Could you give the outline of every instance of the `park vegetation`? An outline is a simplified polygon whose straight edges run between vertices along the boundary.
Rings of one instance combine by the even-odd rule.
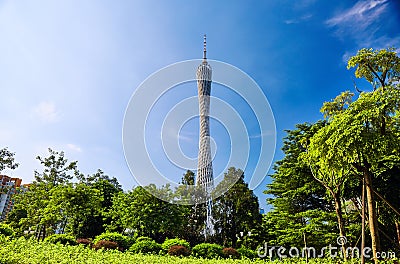
[[[176,190],[172,190],[167,186],[139,186],[124,192],[116,179],[99,170],[91,175],[84,175],[78,170],[77,161],[69,162],[63,153],[50,149],[47,157],[36,157],[44,168],[34,172],[35,180],[29,187],[15,196],[15,205],[4,223],[0,225],[0,242],[5,246],[0,248],[0,263],[26,263],[21,260],[28,255],[32,259],[31,263],[42,263],[43,259],[51,263],[69,263],[81,260],[86,263],[179,263],[184,258],[191,258],[192,262],[181,263],[246,263],[258,261],[257,250],[265,244],[299,248],[313,247],[319,250],[336,242],[337,237],[346,237],[346,243],[342,247],[362,247],[362,243],[372,248],[373,256],[378,256],[379,252],[391,252],[400,255],[400,60],[394,48],[380,50],[362,49],[348,61],[348,69],[355,68],[355,76],[368,82],[372,85],[365,91],[356,86],[350,91],[345,91],[332,100],[323,104],[321,110],[321,120],[311,123],[297,124],[295,128],[287,131],[283,143],[284,158],[275,163],[271,181],[265,191],[272,209],[262,216],[259,211],[258,199],[248,187],[242,169],[229,168],[217,189],[231,183],[233,178],[238,179],[229,190],[214,201],[213,210],[214,234],[206,239],[203,232],[205,223],[205,204],[187,205],[170,204],[155,197],[151,193],[162,192],[172,197],[181,195]],[[14,160],[14,154],[5,148],[0,151],[0,171],[6,168],[15,169],[18,165]],[[195,173],[188,171],[182,176],[182,184],[193,185],[195,181]],[[335,260],[325,259],[324,263],[336,263]],[[220,262],[204,259],[228,259]],[[367,261],[383,261],[375,257]],[[366,236],[362,236],[363,230],[364,222]],[[346,259],[351,263],[360,260]],[[289,258],[284,263],[292,263]]]

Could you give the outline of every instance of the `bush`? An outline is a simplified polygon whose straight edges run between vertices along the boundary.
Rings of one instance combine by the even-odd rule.
[[[0,223],[0,234],[4,235],[5,236],[11,236],[11,238],[15,234],[12,228],[7,224]]]
[[[237,250],[238,252],[242,257],[242,258],[246,258],[253,259],[258,257],[256,251],[254,251],[245,247],[241,246],[243,247],[241,247]]]
[[[9,239],[9,237],[7,237],[3,234],[0,234],[0,245],[8,241]]]
[[[97,250],[102,249],[108,250],[111,249],[118,249],[118,243],[113,241],[103,240],[99,240],[101,241],[97,241],[94,245],[93,248]]]
[[[216,258],[223,257],[222,252],[223,247],[219,245],[215,244],[207,243],[202,243],[197,245],[192,249],[192,253],[195,257],[206,258]]]
[[[228,248],[224,248],[222,251],[222,253],[225,259],[226,258],[239,259],[240,257],[240,253],[235,249],[230,247]]]
[[[190,245],[186,240],[177,238],[173,238],[175,239],[167,239],[163,242],[161,246],[162,246],[163,251],[167,253],[172,246],[183,246],[187,248],[188,249],[190,249]]]
[[[115,232],[105,232],[95,237],[94,241],[92,242],[95,244],[100,241],[103,240],[109,241],[116,242],[118,246],[121,250],[124,250],[130,247],[132,243],[130,238],[119,233]]]
[[[136,242],[147,241],[153,241],[153,239],[149,237],[143,236],[139,237],[136,239]]]
[[[140,240],[135,243],[130,247],[129,251],[136,254],[137,253],[145,253],[158,254],[161,250],[162,249],[161,245],[156,242],[153,240]]]
[[[168,251],[168,254],[172,256],[188,256],[192,253],[190,251],[187,247],[180,245],[174,245],[170,247]]]
[[[45,238],[44,241],[47,242],[54,244],[61,243],[59,244],[68,245],[76,245],[76,241],[74,237],[70,235],[64,234],[54,234]]]
[[[90,246],[92,243],[90,239],[82,238],[78,239],[76,241],[77,244],[81,244],[86,246]]]

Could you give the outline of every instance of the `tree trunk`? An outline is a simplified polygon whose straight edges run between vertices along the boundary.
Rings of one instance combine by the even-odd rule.
[[[361,200],[362,206],[362,232],[361,237],[362,235],[361,244],[361,264],[365,264],[365,257],[363,253],[364,252],[365,244],[365,180],[366,179],[362,178],[362,196]]]
[[[367,204],[369,220],[369,226],[371,235],[372,249],[373,253],[373,257],[375,264],[377,264],[378,263],[377,254],[380,250],[380,245],[378,227],[375,205],[374,196],[372,186],[372,178],[368,169],[366,168],[365,167],[364,174],[364,175],[366,186]]]
[[[335,208],[338,222],[339,233],[341,237],[345,238],[346,236],[346,234],[344,226],[344,222],[342,214],[342,204],[338,193],[333,193],[332,191],[332,195],[334,199],[335,204]],[[345,243],[341,244],[344,261],[347,261]]]

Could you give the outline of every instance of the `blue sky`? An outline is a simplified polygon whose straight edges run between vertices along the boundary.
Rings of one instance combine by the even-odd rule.
[[[20,165],[17,170],[3,172],[21,178],[26,184],[33,179],[33,171],[42,169],[34,157],[46,154],[46,149],[64,150],[69,160],[78,160],[80,170],[87,175],[93,173],[99,168],[120,180],[126,190],[135,184],[124,159],[121,135],[125,109],[133,92],[149,75],[163,67],[184,60],[201,58],[203,33],[207,34],[208,58],[229,63],[241,69],[254,79],[267,97],[275,117],[277,133],[277,149],[274,160],[282,159],[281,144],[285,129],[293,129],[296,123],[313,122],[322,118],[319,109],[324,101],[328,101],[344,90],[353,89],[353,71],[346,70],[346,59],[362,47],[379,49],[391,46],[400,47],[400,3],[394,0],[324,1],[308,0],[288,1],[214,1],[91,1],[0,1],[0,79],[1,105],[0,147],[7,147],[16,153],[16,158]],[[266,208],[265,197],[262,193],[270,179],[266,178],[255,190],[262,207]],[[198,126],[195,121],[187,123],[181,136],[190,135],[195,139]],[[216,142],[225,145],[227,134],[214,123]],[[190,156],[195,156],[197,143],[191,144],[182,145],[183,152]],[[217,168],[223,166],[224,156],[214,162]],[[358,85],[367,89],[368,84],[358,80]],[[196,94],[196,86],[189,94]],[[252,127],[251,118],[247,125]]]

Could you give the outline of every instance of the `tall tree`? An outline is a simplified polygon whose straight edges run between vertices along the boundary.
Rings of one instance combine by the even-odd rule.
[[[307,163],[314,178],[323,186],[324,186],[333,199],[337,218],[339,233],[340,237],[346,237],[345,224],[343,216],[342,201],[344,197],[344,184],[350,180],[349,174],[352,172],[350,166],[339,168],[335,170],[325,164],[326,160],[321,157],[321,152],[316,152],[312,149],[308,149],[300,155],[300,158]],[[302,141],[305,148],[308,148],[309,142],[318,130],[327,124],[332,118],[334,116],[345,111],[347,107],[351,104],[353,94],[349,92],[345,92],[338,96],[331,102],[326,102],[321,109],[321,111],[328,120],[325,122],[317,122],[308,133],[305,133]],[[345,252],[345,244],[342,245],[343,252]],[[346,254],[343,254],[345,261],[346,259]],[[359,181],[353,177],[353,181]]]
[[[118,181],[115,177],[111,177],[105,174],[102,170],[98,169],[98,170],[95,174],[85,177],[81,174],[79,179],[81,183],[87,185],[92,190],[97,190],[101,198],[101,212],[99,215],[96,211],[92,212],[96,214],[81,220],[84,223],[85,231],[79,236],[84,237],[94,237],[104,232],[107,225],[111,224],[112,219],[108,212],[111,208],[113,204],[113,197],[119,193],[122,193],[122,188]]]
[[[349,69],[354,67],[356,68],[355,75],[358,78],[364,78],[373,85],[374,91],[381,86],[383,90],[387,85],[392,85],[400,80],[400,57],[396,53],[396,49],[392,48],[377,50],[364,48],[359,50],[356,55],[351,57],[348,62],[347,68]]]
[[[108,227],[109,230],[116,230],[121,229],[125,231],[129,230],[136,233],[140,236],[148,236],[158,241],[162,241],[167,237],[178,237],[182,235],[183,212],[179,206],[159,199],[152,194],[162,192],[163,197],[167,197],[168,195],[174,195],[168,185],[158,189],[155,185],[150,185],[145,187],[137,187],[127,193],[119,193],[114,197],[112,207],[108,214],[112,217],[112,222]]]
[[[0,149],[0,172],[7,168],[10,169],[15,169],[17,168],[19,164],[15,162],[15,153],[12,152],[7,149],[9,148],[2,148],[4,149]]]
[[[397,82],[393,82],[399,77],[400,60],[392,49],[377,51],[363,49],[355,56],[349,59],[348,68],[356,67],[356,77],[364,77],[371,83],[378,83],[380,87],[374,86],[374,92],[362,92],[358,99],[349,105],[347,109],[334,115],[331,122],[317,133],[310,141],[310,150],[319,155],[326,168],[337,171],[344,167],[351,167],[355,175],[359,175],[365,180],[367,199],[370,231],[374,258],[377,263],[377,253],[380,249],[380,243],[373,185],[374,178],[385,168],[392,167],[394,162],[398,162],[400,154],[399,121],[400,90]]]
[[[262,221],[262,217],[260,213],[258,199],[248,187],[248,185],[244,180],[244,174],[242,170],[232,167],[224,174],[224,178],[216,187],[216,193],[220,190],[228,190],[223,194],[214,200],[213,209],[213,216],[215,232],[215,238],[218,243],[228,246],[237,247],[237,240],[243,235],[247,234],[247,236],[256,236],[261,228]]]
[[[44,183],[49,186],[49,187],[67,183],[75,176],[79,175],[77,168],[77,161],[68,162],[64,155],[63,151],[59,152],[55,151],[48,147],[49,156],[44,158],[39,156],[38,155],[36,159],[44,166],[43,172],[34,171],[35,181],[39,183]]]
[[[196,202],[196,199],[200,200],[197,196],[198,194],[195,186],[195,175],[193,171],[187,170],[183,176],[181,182],[182,185],[177,188],[176,193],[177,197],[182,201],[186,200],[191,202],[187,205],[179,205],[183,213],[183,222],[182,224],[183,228],[182,237],[186,240],[193,246],[202,242],[204,242],[205,238],[203,232],[204,232],[206,215],[206,204],[202,202]]]
[[[50,199],[46,208],[49,215],[54,215],[61,220],[58,226],[58,233],[69,233],[76,237],[94,237],[90,232],[91,226],[88,224],[93,223],[92,219],[101,215],[102,211],[102,202],[103,200],[100,191],[85,184],[81,183],[60,185],[53,188],[50,192]]]
[[[326,189],[314,178],[309,165],[301,160],[301,155],[307,152],[307,141],[317,128],[322,127],[324,123],[314,125],[307,123],[296,125],[296,129],[286,131],[287,135],[284,139],[283,146],[284,158],[274,164],[274,172],[271,176],[273,181],[267,185],[267,189],[264,193],[271,195],[267,200],[274,208],[264,216],[264,228],[267,233],[267,241],[275,245],[292,246],[300,247],[304,246],[304,237],[306,237],[309,246],[317,247],[332,243],[332,239],[337,234],[335,226],[332,222],[332,217],[333,207],[331,201],[326,195]]]
[[[58,229],[62,219],[61,215],[57,213],[56,207],[54,207],[54,203],[51,203],[53,189],[59,186],[67,185],[73,177],[79,174],[76,164],[76,161],[70,162],[65,158],[64,153],[55,151],[49,148],[49,156],[44,158],[39,156],[37,158],[44,167],[42,172],[35,171],[35,181],[29,186],[29,190],[16,196],[15,209],[26,211],[26,217],[21,219],[19,225],[27,230],[35,231],[36,237],[38,239],[44,239],[49,233],[53,233]]]

